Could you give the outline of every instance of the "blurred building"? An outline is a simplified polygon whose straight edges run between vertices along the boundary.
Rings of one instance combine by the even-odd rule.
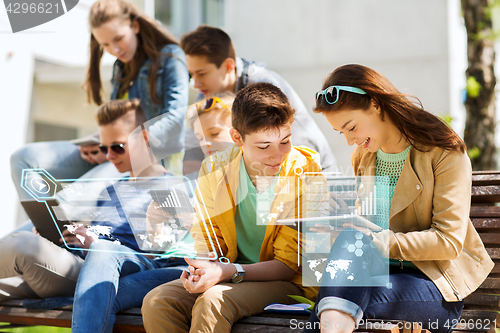
[[[315,0],[134,0],[136,4],[162,22],[178,37],[202,23],[222,27],[232,37],[238,57],[261,61],[288,80],[302,98],[308,108],[312,109],[315,91],[319,90],[325,77],[337,66],[348,63],[358,63],[369,66],[381,72],[403,92],[418,96],[426,108],[438,115],[450,115],[454,117],[453,125],[460,134],[463,128],[463,108],[460,98],[464,84],[465,56],[465,36],[458,0]],[[87,22],[88,10],[94,0],[81,0],[74,9],[53,21],[26,31],[12,34],[6,12],[0,13],[0,29],[3,33],[0,48],[0,94],[6,118],[0,136],[7,145],[0,159],[0,169],[5,190],[0,194],[4,212],[0,236],[12,230],[16,222],[24,220],[10,176],[9,155],[28,141],[65,140],[82,136],[97,130],[94,120],[95,105],[85,105],[85,95],[81,88],[85,75],[88,58],[89,27]],[[352,147],[348,147],[343,137],[332,130],[323,115],[312,115],[325,134],[337,158],[340,172],[350,173],[350,158]],[[113,57],[106,55],[103,60],[103,78],[107,97]]]

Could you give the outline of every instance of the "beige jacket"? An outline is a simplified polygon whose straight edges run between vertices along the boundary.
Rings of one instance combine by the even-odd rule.
[[[389,244],[389,258],[412,261],[418,268],[434,282],[446,301],[459,301],[471,293],[480,286],[495,265],[487,253],[481,240],[469,218],[471,195],[471,162],[466,154],[435,147],[419,147],[423,152],[415,149],[416,144],[410,151],[395,188],[390,211],[389,228],[374,235],[374,244],[380,249]],[[376,154],[357,146],[352,155],[352,164],[356,175],[376,176]],[[357,190],[364,191],[361,182]]]

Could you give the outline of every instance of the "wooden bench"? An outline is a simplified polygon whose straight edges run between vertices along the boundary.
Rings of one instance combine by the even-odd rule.
[[[474,332],[482,332],[495,333],[495,327],[500,327],[500,183],[500,172],[473,172],[471,219],[486,247],[489,254],[495,263],[495,267],[479,289],[465,299],[463,312],[455,333]],[[22,301],[15,300],[5,302],[0,304],[0,322],[11,323],[11,327],[40,325],[64,327],[71,327],[72,306],[67,306],[54,310],[34,310],[26,309],[21,306]],[[293,328],[302,325],[307,321],[307,317],[297,317],[281,315],[264,314],[245,318],[237,322],[233,327],[232,333],[261,332],[259,331],[282,333],[299,332]],[[121,312],[117,317],[114,329],[115,332],[145,332],[142,323],[140,309],[135,308]],[[409,329],[411,323],[370,321],[363,326],[358,328],[358,332],[420,333],[420,328]],[[4,327],[0,327],[0,332]]]

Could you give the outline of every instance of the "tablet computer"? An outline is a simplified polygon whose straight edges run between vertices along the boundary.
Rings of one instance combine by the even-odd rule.
[[[65,225],[72,223],[67,220],[58,220],[52,207],[60,205],[56,199],[49,199],[44,202],[39,202],[35,200],[25,200],[21,201],[21,204],[40,235],[59,246],[63,244],[59,241],[61,237],[59,230],[61,232],[66,229]]]
[[[326,224],[335,227],[335,229],[341,229],[345,223],[349,223],[357,226],[367,228],[373,231],[377,232],[382,230],[382,228],[365,218],[359,215],[353,214],[348,214],[344,215],[328,216],[318,217],[314,217],[295,219],[281,219],[277,220],[277,223],[282,224],[294,224],[297,222],[306,222],[308,226],[313,226],[317,224]]]

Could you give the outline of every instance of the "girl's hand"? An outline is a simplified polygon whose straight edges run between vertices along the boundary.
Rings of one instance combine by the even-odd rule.
[[[351,228],[357,230],[361,232],[367,236],[371,239],[373,239],[373,235],[374,235],[373,231],[367,228],[357,226],[353,224],[349,223],[345,223],[343,224],[344,228]]]
[[[329,212],[330,212],[330,216],[339,215],[350,214],[350,212],[347,203],[342,199],[338,198],[336,194],[332,193],[330,193],[329,203],[330,207]]]

